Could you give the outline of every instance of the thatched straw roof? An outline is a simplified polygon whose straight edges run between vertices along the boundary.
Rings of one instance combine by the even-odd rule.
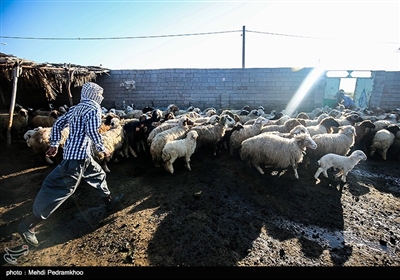
[[[21,70],[18,79],[24,80],[24,83],[26,83],[33,87],[45,89],[47,100],[55,100],[58,94],[62,92],[63,84],[67,88],[69,97],[72,98],[71,91],[71,86],[75,87],[79,87],[87,82],[96,80],[97,75],[107,74],[111,71],[105,68],[93,66],[82,66],[74,64],[62,64],[38,63],[6,54],[0,52],[0,75],[3,81],[6,80],[12,83],[14,78],[14,68],[18,65]]]

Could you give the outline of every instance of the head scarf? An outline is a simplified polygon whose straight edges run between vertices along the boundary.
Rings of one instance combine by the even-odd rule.
[[[103,93],[103,88],[98,85],[98,84],[91,82],[87,82],[82,86],[81,95],[81,101],[88,100],[92,100],[99,104],[99,106],[104,98],[102,95]]]

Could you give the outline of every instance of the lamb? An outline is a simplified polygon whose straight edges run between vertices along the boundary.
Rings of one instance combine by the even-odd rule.
[[[104,146],[110,151],[110,156],[106,157],[105,158],[104,153],[100,152],[93,148],[94,154],[94,158],[102,167],[105,172],[109,173],[111,172],[107,164],[114,156],[116,152],[121,150],[124,156],[128,158],[129,157],[128,148],[124,131],[123,127],[120,122],[120,118],[113,118],[111,121],[111,129],[101,134]]]
[[[268,119],[267,119],[263,117],[258,117],[254,123],[255,124],[244,125],[243,124],[242,129],[233,131],[230,137],[229,142],[229,147],[230,153],[233,157],[235,153],[240,147],[242,142],[242,141],[251,137],[259,134],[264,124],[268,123]]]
[[[18,112],[18,113],[13,114],[13,117],[11,129],[16,133],[18,134],[22,132],[28,125],[28,121],[29,117],[28,114],[28,110],[21,108]],[[0,116],[0,137],[4,137],[3,132],[7,131],[9,123],[10,115],[9,113],[1,113]]]
[[[327,118],[323,118],[318,125],[307,126],[307,129],[311,136],[318,134],[327,133],[333,133],[333,131],[332,127],[338,127],[340,126],[338,122],[332,117],[325,117]]]
[[[50,148],[50,143],[51,127],[38,127],[32,130],[28,130],[24,135],[27,145],[39,156],[40,160],[50,165],[54,164],[53,160],[45,155],[46,151]],[[61,138],[59,147],[62,149],[69,134],[69,127],[65,127],[61,133]],[[61,156],[63,152],[59,152],[58,155]]]
[[[338,154],[344,156],[348,154],[351,148],[354,144],[356,132],[354,126],[350,125],[346,125],[344,126],[340,126],[338,133],[334,133],[328,134],[329,133],[321,134],[317,134],[312,137],[318,147],[315,149],[308,150],[307,148],[305,162],[307,168],[311,160],[311,159],[316,161],[323,156],[328,153],[333,153]]]
[[[370,147],[370,156],[374,156],[374,155],[377,150],[380,154],[383,160],[387,160],[387,152],[390,147],[394,142],[394,141],[396,134],[400,129],[400,127],[396,124],[390,124],[390,125],[376,132],[372,141],[372,145]]]
[[[178,157],[179,158],[183,157],[185,162],[185,167],[189,170],[191,170],[190,159],[196,148],[196,143],[198,135],[196,131],[189,131],[186,136],[186,138],[171,141],[166,143],[162,151],[162,159],[165,163],[164,168],[173,175],[174,171],[173,164]]]
[[[193,125],[193,121],[188,118],[184,117],[179,119],[178,125],[166,130],[159,133],[155,136],[151,142],[150,149],[150,154],[154,163],[155,167],[161,167],[161,163],[163,163],[161,155],[162,155],[162,150],[167,142],[184,138],[192,125]]]
[[[292,166],[295,178],[300,179],[297,171],[298,165],[303,159],[306,148],[316,149],[317,145],[309,134],[301,133],[296,135],[292,138],[284,138],[274,134],[266,132],[249,138],[243,141],[240,151],[239,151],[241,159],[247,163],[249,167],[254,166],[262,175],[264,172],[260,165],[262,164],[267,165],[264,167],[285,168]]]
[[[332,153],[329,153],[320,158],[317,162],[319,167],[314,175],[314,177],[317,181],[318,184],[320,180],[318,178],[321,173],[325,176],[323,177],[328,178],[327,171],[331,168],[339,169],[339,172],[334,177],[341,177],[342,182],[346,183],[346,178],[348,173],[362,160],[364,161],[367,160],[367,157],[363,151],[359,150],[355,150],[348,156],[344,156]]]

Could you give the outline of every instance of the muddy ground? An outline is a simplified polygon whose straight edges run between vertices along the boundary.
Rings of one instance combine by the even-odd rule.
[[[44,164],[23,141],[14,141],[9,147],[3,142],[0,146],[0,241],[2,274],[9,269],[40,267],[82,268],[97,267],[117,268],[164,267],[287,268],[311,267],[336,268],[356,267],[367,268],[398,268],[400,264],[400,161],[395,159],[382,160],[378,156],[359,163],[348,176],[346,184],[330,175],[329,179],[322,178],[318,185],[313,177],[316,167],[306,169],[300,164],[299,173],[300,179],[295,178],[292,169],[275,172],[269,168],[264,176],[224,150],[214,159],[208,150],[197,151],[192,157],[192,171],[187,170],[179,159],[174,163],[175,173],[171,174],[154,166],[149,156],[143,154],[108,164],[112,172],[107,175],[110,190],[115,194],[124,193],[123,201],[111,212],[107,212],[101,200],[89,186],[81,183],[76,194],[68,200],[47,220],[37,227],[37,236],[41,244],[36,248],[22,246],[27,245],[17,232],[17,225],[26,215],[30,214],[33,201],[44,178],[55,167]],[[228,271],[218,278],[242,276],[252,279],[251,272]],[[354,277],[368,278],[375,275],[369,270],[364,274],[362,268]],[[335,270],[328,270],[322,278],[334,277]],[[184,276],[191,278],[202,275],[200,271]],[[384,278],[395,277],[384,271]],[[316,274],[302,274],[308,278],[313,278]],[[203,276],[210,277],[214,274],[204,272]]]

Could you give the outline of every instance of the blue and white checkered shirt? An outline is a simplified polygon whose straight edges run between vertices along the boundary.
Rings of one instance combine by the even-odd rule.
[[[99,104],[92,100],[82,100],[79,104],[70,108],[67,113],[58,118],[56,122],[53,124],[50,138],[51,144],[54,147],[59,145],[61,138],[61,131],[67,126],[69,126],[69,135],[65,143],[63,150],[63,159],[69,159],[79,160],[88,158],[91,153],[94,144],[95,150],[103,152],[105,151],[101,136],[98,131],[102,121],[101,118],[101,108]]]

